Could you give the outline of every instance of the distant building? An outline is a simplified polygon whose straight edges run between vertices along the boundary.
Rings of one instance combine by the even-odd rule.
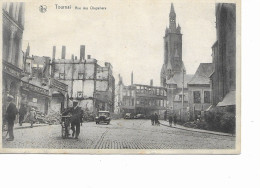
[[[167,95],[166,88],[162,87],[153,86],[152,83],[153,85],[152,79],[150,85],[133,84],[131,80],[132,85],[126,86],[124,85],[121,77],[119,75],[119,82],[117,86],[116,95],[116,112],[119,113],[126,114],[124,113],[143,114],[149,116],[155,113],[159,114],[161,118],[163,117],[165,110],[166,112],[167,100]],[[132,81],[133,79],[133,75],[132,77]]]
[[[193,75],[186,74],[186,70],[184,64],[182,60],[182,36],[181,29],[180,25],[176,26],[176,15],[173,4],[171,4],[171,8],[169,16],[169,27],[170,28],[166,27],[164,39],[164,62],[161,71],[161,86],[167,88],[167,109],[168,113],[175,113],[180,114],[181,109],[186,109],[188,106],[188,92],[187,83],[189,82]],[[183,96],[184,100],[181,100]]]
[[[5,113],[7,106],[6,100],[8,93],[14,97],[14,101],[18,108],[19,108],[21,101],[20,87],[21,85],[21,77],[23,69],[23,63],[22,56],[23,58],[22,49],[22,42],[24,27],[24,7],[25,9],[24,3],[13,2],[13,3],[6,2],[2,4],[2,40],[2,98],[2,112]]]
[[[62,48],[62,54],[61,59],[55,59],[56,49],[55,45],[53,48],[53,55],[51,65],[51,72],[52,78],[56,79],[65,84],[68,85],[68,101],[68,105],[71,106],[73,100],[78,100],[81,107],[91,113],[95,113],[100,110],[107,110],[113,113],[114,109],[115,81],[113,75],[113,68],[110,63],[106,62],[104,67],[100,66],[96,60],[89,55],[85,59],[85,47],[83,44],[80,48],[80,57],[78,60],[77,56],[72,55],[71,59],[65,59],[66,52],[66,48],[64,45]]]
[[[213,62],[215,65],[215,72],[211,75],[213,94],[212,98],[212,102],[214,106],[234,106],[236,97],[236,5],[231,3],[217,3],[216,6],[216,23],[217,39],[216,43],[212,46],[212,50]]]
[[[194,76],[193,76],[191,80],[188,84],[189,102],[189,110],[190,118],[194,120],[195,117],[199,115],[203,115],[202,113],[208,109],[211,105],[211,96],[212,94],[210,77],[214,71],[214,64],[212,63],[201,63],[198,68]]]

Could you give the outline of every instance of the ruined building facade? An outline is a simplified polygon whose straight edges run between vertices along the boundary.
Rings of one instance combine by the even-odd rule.
[[[74,55],[69,59],[65,59],[66,53],[66,48],[64,45],[62,48],[62,54],[61,59],[55,59],[56,51],[56,46],[53,47],[53,54],[51,64],[51,76],[56,79],[68,86],[68,91],[67,102],[68,106],[72,106],[72,101],[75,100],[79,101],[79,106],[90,113],[95,113],[100,110],[106,110],[112,112],[114,111],[114,103],[115,81],[113,75],[113,68],[111,64],[107,62],[105,64],[103,67],[99,65],[97,60],[93,58],[89,55],[85,59],[85,46],[81,44],[80,49],[80,57],[74,56]]]

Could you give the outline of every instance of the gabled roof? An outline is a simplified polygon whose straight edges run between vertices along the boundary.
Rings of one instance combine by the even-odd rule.
[[[168,84],[178,85],[176,86],[180,88],[182,87],[183,78],[183,74],[181,73],[176,73],[176,74],[165,82]],[[194,75],[188,74],[184,74],[184,88],[187,88],[187,83],[190,82],[190,81],[193,76]]]
[[[188,84],[191,85],[205,85],[210,84],[210,77],[214,71],[214,64],[212,63],[201,63],[198,68],[195,74],[191,80]]]

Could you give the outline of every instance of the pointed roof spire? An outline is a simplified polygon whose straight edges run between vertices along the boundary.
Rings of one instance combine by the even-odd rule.
[[[173,3],[171,3],[170,17],[176,17],[176,14],[174,8]]]
[[[175,12],[174,9],[173,3],[171,3],[171,12]]]

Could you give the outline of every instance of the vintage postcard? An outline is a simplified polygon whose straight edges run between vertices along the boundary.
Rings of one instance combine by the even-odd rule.
[[[1,48],[2,54],[1,75],[2,102],[0,153],[72,153],[95,154],[240,154],[241,141],[240,100],[240,74],[241,2],[237,0],[229,1],[201,0],[197,1],[187,0],[136,0],[132,1],[108,0],[93,1],[89,0],[73,1],[28,1],[20,2],[5,1],[1,5],[2,43]]]

